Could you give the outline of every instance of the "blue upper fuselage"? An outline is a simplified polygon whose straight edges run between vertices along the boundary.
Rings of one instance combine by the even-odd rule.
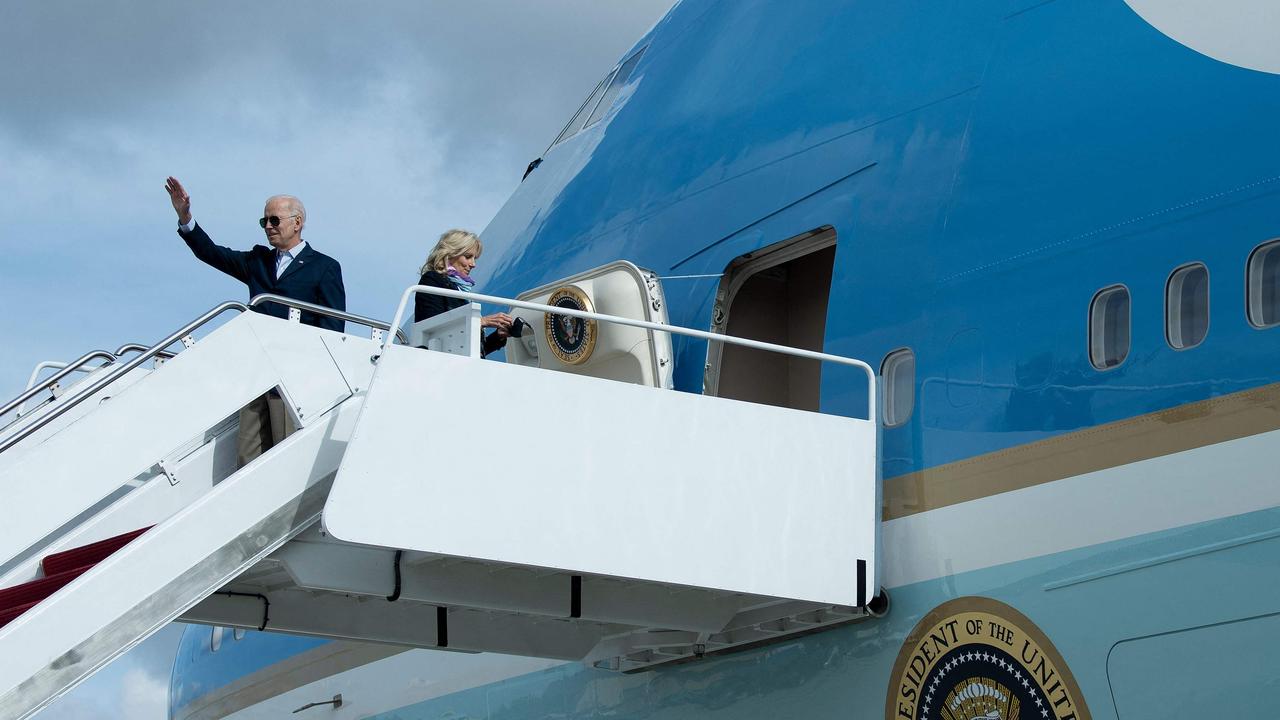
[[[890,351],[909,346],[917,357],[916,404],[909,424],[885,431],[885,477],[1273,381],[1280,332],[1255,330],[1244,315],[1244,267],[1252,247],[1279,234],[1280,140],[1272,119],[1280,108],[1280,77],[1215,61],[1164,36],[1119,0],[864,3],[747,3],[685,0],[635,46],[647,51],[602,120],[552,148],[483,233],[486,244],[484,291],[507,295],[623,257],[665,276],[709,275],[664,282],[672,323],[707,328],[719,274],[734,257],[824,225],[836,228],[837,248],[824,350],[877,363]],[[1207,265],[1212,283],[1208,339],[1194,350],[1174,351],[1164,337],[1164,293],[1170,271],[1193,260]],[[1123,283],[1132,293],[1132,350],[1122,366],[1101,372],[1089,364],[1085,317],[1096,290]],[[676,383],[683,390],[700,391],[706,344],[677,341]],[[831,374],[822,388],[825,405],[856,408],[858,390]]]

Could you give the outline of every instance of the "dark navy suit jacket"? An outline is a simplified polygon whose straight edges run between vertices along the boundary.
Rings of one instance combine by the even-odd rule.
[[[179,234],[199,260],[247,284],[250,298],[263,293],[270,293],[339,310],[345,311],[345,294],[340,265],[335,259],[314,250],[309,243],[289,265],[279,279],[275,278],[276,257],[274,249],[259,244],[247,251],[238,251],[216,245],[197,223],[190,232]],[[340,332],[344,329],[345,321],[304,311],[300,314],[302,323]],[[252,309],[276,317],[287,318],[289,309],[276,303],[265,303]]]

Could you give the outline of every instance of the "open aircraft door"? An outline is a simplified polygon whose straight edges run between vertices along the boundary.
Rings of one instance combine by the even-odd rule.
[[[509,341],[506,353],[508,362],[577,374],[670,389],[672,385],[672,348],[669,334],[653,330],[561,316],[552,316],[530,309],[514,309],[511,314],[522,319],[529,326],[521,338]],[[667,314],[661,284],[656,274],[626,261],[617,261],[522,293],[515,299],[667,324]]]

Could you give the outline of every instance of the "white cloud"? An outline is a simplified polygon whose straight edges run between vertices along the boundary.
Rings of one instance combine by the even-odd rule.
[[[104,720],[114,717],[102,708],[101,701],[90,697],[81,697],[73,695],[62,698],[35,716],[41,720],[48,718],[52,720]]]
[[[125,668],[122,673],[118,669],[113,673],[111,668],[104,670],[102,676],[91,679],[37,714],[37,720],[159,720],[168,716],[168,677],[160,677],[133,663],[127,657],[116,661]]]
[[[168,685],[167,678],[160,678],[139,668],[134,668],[125,673],[122,682],[120,703],[121,717],[142,719],[147,718],[164,718],[167,713],[167,701]]]

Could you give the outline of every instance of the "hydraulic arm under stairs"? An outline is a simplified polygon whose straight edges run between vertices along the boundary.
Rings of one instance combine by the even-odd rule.
[[[0,538],[0,720],[27,716],[173,620],[419,647],[507,653],[587,662],[625,672],[807,631],[865,616],[874,606],[879,515],[875,422],[739,402],[438,352],[332,332],[244,312],[154,369],[122,368],[119,383],[88,389],[72,415],[19,438],[14,423],[0,432],[0,490],[11,509]],[[283,397],[299,429],[242,469],[235,468],[236,418],[240,407],[273,388]],[[479,332],[477,305],[458,310],[462,334]],[[22,420],[58,411],[52,402]]]

